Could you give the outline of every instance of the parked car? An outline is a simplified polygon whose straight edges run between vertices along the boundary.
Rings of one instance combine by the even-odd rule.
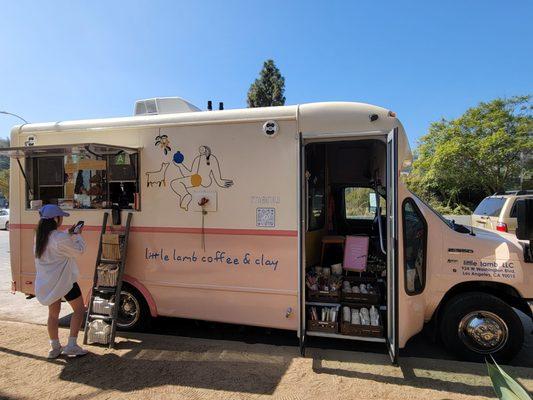
[[[475,210],[472,216],[472,226],[477,227],[505,232],[514,233],[517,225],[516,212],[516,200],[523,198],[533,198],[533,190],[522,190],[520,191],[510,191],[499,193],[489,196],[482,200]]]
[[[9,229],[9,209],[0,209],[0,229],[10,230]]]

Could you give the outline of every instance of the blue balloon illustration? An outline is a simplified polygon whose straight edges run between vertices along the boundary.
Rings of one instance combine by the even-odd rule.
[[[184,155],[179,151],[178,151],[174,154],[173,158],[174,162],[178,164],[181,164],[184,160]]]

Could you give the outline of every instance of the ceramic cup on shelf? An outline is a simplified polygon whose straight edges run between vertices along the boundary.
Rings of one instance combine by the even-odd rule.
[[[334,276],[335,275],[342,275],[342,271],[343,271],[341,262],[336,264],[332,264],[331,266],[331,270]]]

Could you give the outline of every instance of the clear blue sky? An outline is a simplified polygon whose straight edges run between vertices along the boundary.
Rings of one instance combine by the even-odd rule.
[[[247,89],[256,77],[265,59],[273,58],[285,77],[287,104],[334,100],[370,102],[396,111],[407,129],[413,148],[417,138],[425,133],[431,121],[459,116],[467,107],[495,97],[533,93],[533,1],[458,0],[454,1],[228,1],[123,1],[78,1],[29,2],[3,0],[0,10],[0,109],[18,113],[31,122],[132,115],[134,100],[147,97],[180,95],[204,109],[207,100],[224,101],[227,109],[245,107]],[[0,115],[0,136],[7,136],[12,125],[19,122],[13,118]]]

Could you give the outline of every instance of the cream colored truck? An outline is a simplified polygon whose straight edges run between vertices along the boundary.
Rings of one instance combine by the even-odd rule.
[[[384,343],[395,363],[400,349],[431,320],[446,347],[462,358],[473,359],[492,353],[501,359],[511,358],[521,349],[525,331],[513,307],[532,317],[533,266],[524,260],[524,244],[513,235],[479,229],[470,231],[443,218],[407,189],[401,179],[413,159],[404,129],[393,111],[363,103],[331,102],[278,107],[213,111],[203,111],[178,98],[138,101],[134,117],[28,124],[13,127],[10,148],[0,150],[12,158],[10,182],[10,249],[13,291],[34,294],[33,233],[39,217],[36,210],[40,203],[55,202],[71,212],[65,226],[84,219],[88,249],[79,261],[81,271],[80,284],[87,303],[92,280],[103,212],[114,204],[134,213],[119,317],[121,329],[140,329],[156,316],[180,317],[293,330],[299,336],[302,350],[317,336]],[[321,306],[310,299],[305,274],[334,262],[336,246],[326,246],[326,260],[321,260],[322,243],[333,237],[347,238],[356,235],[369,238],[368,258],[385,271],[346,274],[349,279],[370,278],[383,292],[375,305],[381,314],[378,330],[370,334],[356,324],[350,333],[340,329],[344,295]],[[373,218],[347,218],[345,193],[357,188],[370,188],[386,207]],[[338,309],[327,316],[337,320],[329,332],[313,329],[311,310]]]

